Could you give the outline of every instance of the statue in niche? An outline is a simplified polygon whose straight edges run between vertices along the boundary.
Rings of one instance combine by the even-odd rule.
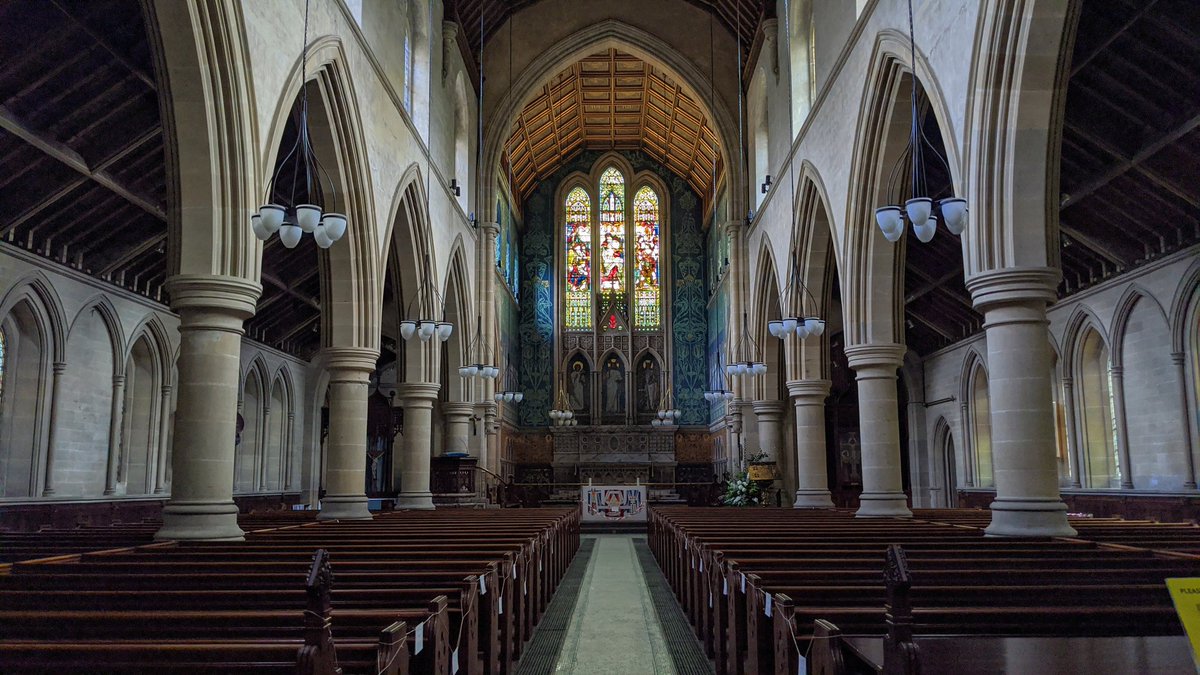
[[[584,420],[588,419],[588,412],[590,408],[590,397],[588,389],[589,374],[581,357],[576,357],[571,363],[568,375],[568,393],[570,409],[576,413],[577,419]]]
[[[657,361],[652,356],[648,355],[641,360],[638,370],[637,395],[637,409],[639,413],[653,415],[658,409],[661,397],[661,376]]]
[[[621,422],[624,415],[625,405],[625,394],[624,387],[625,375],[623,365],[619,358],[614,355],[610,355],[605,362],[603,370],[603,383],[604,415],[606,422]]]

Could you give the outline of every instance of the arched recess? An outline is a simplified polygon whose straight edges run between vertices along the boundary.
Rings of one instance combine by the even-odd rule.
[[[648,348],[635,356],[632,377],[633,403],[631,407],[634,411],[635,419],[637,423],[648,423],[651,419],[655,419],[658,411],[662,409],[667,387],[665,362],[661,354],[654,349]]]
[[[612,48],[628,53],[664,69],[679,81],[687,94],[702,107],[703,112],[713,121],[720,145],[718,149],[725,169],[725,183],[730,197],[726,213],[746,214],[746,180],[735,151],[739,146],[739,123],[722,100],[710,101],[709,76],[698,69],[693,61],[657,36],[615,19],[610,19],[593,24],[565,38],[536,58],[518,75],[489,116],[490,124],[486,127],[480,165],[476,168],[477,188],[476,213],[487,213],[497,199],[494,175],[500,168],[504,144],[520,111],[545,82],[574,62],[599,51]]]
[[[828,197],[820,176],[812,164],[805,159],[801,164],[793,207],[795,215],[788,265],[783,271],[784,289],[790,288],[789,316],[799,316],[814,313],[826,322],[825,332],[819,337],[785,341],[788,380],[830,379],[830,336],[843,331],[846,322],[842,300],[839,268],[840,254],[830,214]]]
[[[790,92],[792,104],[791,117],[791,135],[796,137],[809,114],[815,94],[815,61],[813,53],[815,34],[813,20],[813,0],[790,0],[786,17],[789,54]]]
[[[457,180],[461,193],[457,199],[464,211],[468,211],[473,195],[473,175],[471,169],[471,143],[472,137],[469,105],[463,71],[455,74],[454,87],[453,167],[453,177]]]
[[[931,489],[935,496],[934,505],[955,508],[958,504],[958,496],[957,492],[958,484],[956,448],[952,429],[944,417],[939,417],[934,426],[933,441],[933,450],[935,457],[935,464],[938,468],[938,481]]]
[[[984,0],[976,26],[975,55],[968,94],[965,189],[955,191],[967,197],[970,216],[964,236],[964,262],[967,278],[987,271],[1013,267],[1057,267],[1059,258],[1058,234],[1061,133],[1069,65],[1080,3],[1055,0]]]
[[[761,243],[758,266],[758,278],[755,285],[754,321],[751,334],[760,351],[758,356],[767,366],[767,373],[754,378],[753,390],[749,393],[753,400],[778,400],[787,398],[782,391],[784,380],[784,349],[786,344],[795,338],[789,337],[783,340],[771,335],[768,330],[769,321],[783,319],[780,292],[777,282],[778,275],[774,264],[773,249],[769,236],[764,236]]]
[[[334,36],[320,36],[309,43],[306,60],[296,59],[277,100],[269,132],[260,150],[262,165],[274,169],[290,148],[281,147],[286,130],[293,121],[302,86],[306,88],[309,104],[309,129],[314,151],[333,184],[333,194],[324,194],[325,211],[345,213],[349,219],[345,238],[319,255],[321,268],[322,346],[378,348],[381,292],[375,253],[379,250],[372,201],[373,188],[357,95],[341,40]],[[261,182],[264,189],[271,176],[264,175]]]
[[[246,209],[261,200],[262,166],[258,158],[254,97],[251,89],[248,50],[241,5],[213,0],[185,0],[178,2],[142,2],[153,48],[158,82],[168,90],[160,98],[168,141],[164,144],[168,177],[169,275],[220,275],[244,279],[245,293],[255,299],[261,290],[256,284],[260,275],[261,249],[249,226]]]
[[[401,319],[436,318],[441,316],[441,306],[436,295],[438,272],[434,255],[432,234],[427,207],[428,203],[421,167],[414,163],[404,173],[394,193],[386,230],[384,258],[386,265],[382,282],[400,317],[388,317],[389,326]],[[402,341],[397,334],[398,364],[398,381],[419,382],[437,382],[440,363],[434,350],[422,349],[420,340]],[[455,331],[473,334],[479,329],[473,319],[465,325],[456,324]],[[382,300],[374,311],[382,311]],[[422,284],[427,277],[431,283]]]
[[[971,484],[976,488],[995,488],[995,477],[991,437],[990,398],[988,387],[988,375],[983,359],[978,352],[971,350],[964,366],[964,376],[961,380],[962,387],[959,400],[967,402],[964,438],[964,450],[969,452],[968,464],[971,468]]]
[[[582,425],[590,424],[598,395],[599,374],[587,351],[577,348],[566,354],[563,363],[561,372],[565,373],[562,384],[567,398],[567,405],[575,414],[575,419]]]
[[[264,409],[270,407],[270,392],[267,388],[270,384],[265,363],[257,356],[248,368],[243,381],[242,392],[241,416],[243,423],[236,448],[234,466],[234,493],[251,493],[262,490],[261,472],[266,434]]]
[[[1189,268],[1177,289],[1171,307],[1171,318],[1172,357],[1175,362],[1175,368],[1184,385],[1180,392],[1186,418],[1182,422],[1189,459],[1189,473],[1185,486],[1194,489],[1196,481],[1196,441],[1200,436],[1200,383],[1200,260],[1196,260]]]
[[[282,378],[277,376],[272,380],[268,405],[271,415],[264,419],[263,479],[262,490],[266,492],[282,492],[282,481],[283,469],[287,454],[286,450],[289,406],[285,383]]]
[[[618,350],[610,350],[604,354],[598,362],[599,372],[599,416],[602,424],[626,424],[629,417],[631,399],[630,392],[630,367],[623,354]]]
[[[47,443],[46,432],[47,400],[50,390],[50,373],[53,356],[53,324],[47,311],[33,294],[22,293],[21,297],[6,299],[4,312],[0,316],[0,330],[4,338],[3,387],[0,391],[0,498],[34,497],[40,495],[42,486],[40,481]]]
[[[119,451],[119,437],[114,439],[111,434],[120,432],[120,401],[114,406],[114,396],[117,392],[116,378],[124,374],[124,338],[116,310],[106,296],[96,296],[87,302],[71,322],[66,343],[66,367],[62,375],[61,389],[64,400],[57,406],[60,412],[56,421],[54,454],[59,457],[72,456],[71,462],[56,462],[51,480],[58,494],[77,496],[101,496],[109,486],[106,479],[111,479],[114,484],[121,482],[119,455],[117,476],[111,476],[109,470],[110,452]]]
[[[1118,304],[1113,321],[1112,354],[1114,397],[1118,426],[1118,443],[1129,455],[1128,474],[1134,486],[1142,489],[1178,491],[1184,489],[1189,473],[1185,426],[1174,421],[1186,418],[1179,372],[1172,360],[1170,327],[1165,313],[1156,300],[1134,283],[1127,290]]]
[[[749,191],[748,201],[757,208],[766,196],[759,187],[771,170],[769,143],[769,115],[766,88],[766,68],[761,66],[756,69],[755,76],[750,85],[747,95],[747,113],[750,130],[748,148],[750,155],[748,163],[752,170],[747,187]]]
[[[1083,488],[1104,488],[1119,487],[1121,475],[1117,437],[1117,422],[1114,407],[1111,362],[1109,344],[1096,323],[1090,320],[1080,321],[1072,347],[1070,366],[1074,375],[1076,407],[1075,414],[1078,425],[1080,472]]]
[[[447,364],[447,372],[441,373],[446,378],[442,383],[448,401],[474,401],[471,380],[458,376],[457,369],[461,366],[476,362],[470,353],[471,337],[478,329],[471,307],[471,297],[468,267],[461,236],[456,239],[450,258],[444,293],[445,303],[445,320],[453,324],[455,328],[451,338],[443,344],[442,351]],[[517,389],[515,364],[503,363],[501,354],[485,354],[483,362],[494,363],[501,368],[502,382],[497,383],[497,389],[513,391]]]
[[[124,412],[122,422],[122,473],[126,495],[149,494],[155,490],[160,464],[164,459],[165,427],[169,411],[163,407],[164,388],[171,380],[170,371],[162,326],[156,319],[150,319],[134,333],[135,337],[125,357]]]
[[[843,289],[847,327],[847,345],[904,343],[904,279],[903,274],[904,246],[916,240],[910,231],[895,245],[888,242],[875,224],[874,209],[881,205],[902,203],[911,190],[908,178],[889,186],[891,170],[908,150],[912,119],[911,92],[914,85],[910,43],[907,37],[891,29],[879,33],[875,44],[860,110],[851,162],[850,190],[842,249],[846,254],[840,266],[846,285]],[[941,132],[952,185],[960,183],[959,155],[947,110],[936,77],[923,53],[917,49],[916,71],[923,92]],[[944,230],[937,236],[948,236]]]

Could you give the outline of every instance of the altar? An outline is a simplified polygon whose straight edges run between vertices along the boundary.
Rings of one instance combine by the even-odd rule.
[[[570,483],[635,486],[639,484],[675,482],[675,428],[662,429],[627,426],[581,426],[552,429],[553,443],[553,463],[554,483]]]

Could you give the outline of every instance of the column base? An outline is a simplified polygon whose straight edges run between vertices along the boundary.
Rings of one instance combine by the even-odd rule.
[[[1078,532],[1069,525],[1067,518],[1067,506],[1059,499],[1033,500],[1010,500],[998,499],[990,505],[992,514],[991,523],[985,530],[985,536],[1075,536]]]
[[[860,507],[855,514],[855,518],[892,517],[912,518],[912,514],[907,505],[907,496],[902,492],[882,492],[878,493],[864,493],[860,495]]]
[[[154,540],[207,541],[239,541],[244,539],[244,533],[237,524],[238,508],[233,500],[216,502],[182,502],[170,501],[164,506],[162,514],[163,524],[154,536]]]
[[[830,491],[826,489],[804,490],[798,489],[795,493],[795,500],[792,508],[801,509],[830,509],[834,508]]]
[[[368,502],[365,495],[355,495],[331,496],[327,495],[321,502],[321,508],[316,520],[368,520],[373,517],[368,508]]]
[[[400,509],[423,510],[430,510],[435,509],[431,492],[408,492],[406,493],[400,493],[395,500],[395,508]]]

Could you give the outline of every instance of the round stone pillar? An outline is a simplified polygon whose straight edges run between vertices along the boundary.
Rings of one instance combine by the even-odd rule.
[[[831,493],[828,487],[825,408],[825,401],[830,392],[831,382],[827,380],[799,380],[786,382],[793,401],[795,412],[797,490],[795,494],[794,508],[833,508]]]
[[[433,509],[430,475],[432,444],[432,411],[440,386],[435,383],[404,383],[398,385],[398,392],[403,402],[404,412],[404,426],[400,492],[396,500],[396,507],[410,509]]]
[[[464,453],[478,458],[478,446],[472,448],[470,442],[470,425],[474,410],[474,404],[470,402],[444,402],[441,406],[445,431],[444,436],[443,453]]]
[[[1192,447],[1193,443],[1190,422],[1186,413],[1189,408],[1187,385],[1186,354],[1182,352],[1173,352],[1171,356],[1177,372],[1178,394],[1181,408],[1185,413],[1180,416],[1180,420],[1184,448],[1187,460],[1187,473],[1184,485],[1185,489],[1197,489],[1194,456]]]
[[[992,520],[985,533],[995,536],[1069,536],[1077,534],[1067,521],[1066,509],[1059,492],[1052,392],[1052,363],[1046,306],[1055,300],[1060,272],[1050,268],[1009,268],[981,274],[966,280],[975,307],[984,315],[988,354],[990,418],[996,490],[996,500],[991,504]]]
[[[172,309],[180,315],[180,345],[178,361],[178,390],[171,457],[171,497],[162,511],[163,524],[154,537],[160,540],[241,540],[244,534],[237,524],[238,509],[233,500],[235,440],[243,321],[253,315],[262,286],[242,278],[179,274],[166,282]]]
[[[52,380],[49,428],[42,497],[53,496],[55,492],[53,484],[54,461],[58,443],[57,436],[58,419],[61,400],[61,385],[67,364],[58,360],[52,364]]]
[[[786,405],[784,401],[776,400],[753,401],[752,408],[757,419],[759,442],[759,450],[767,454],[770,461],[777,461],[783,444],[782,422]]]
[[[325,496],[321,501],[319,520],[350,520],[371,518],[365,493],[366,479],[367,403],[370,376],[375,370],[379,352],[369,349],[348,347],[325,349],[326,367],[329,374],[329,424],[326,446]]]
[[[863,489],[856,517],[911,517],[902,483],[897,377],[896,371],[900,367],[905,349],[903,345],[891,343],[846,346],[845,352],[850,366],[855,370],[858,390]]]

